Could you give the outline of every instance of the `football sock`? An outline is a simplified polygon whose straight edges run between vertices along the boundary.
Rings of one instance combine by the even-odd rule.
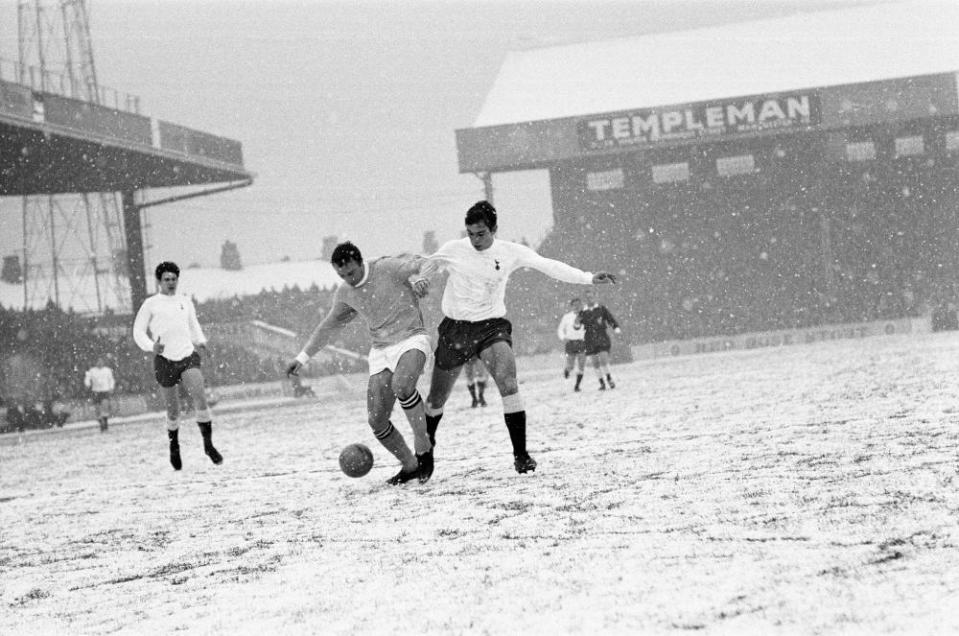
[[[468,390],[470,395],[474,402],[476,401],[477,397],[475,384],[468,384],[467,387]]]
[[[205,452],[214,464],[220,464],[223,460],[222,456],[212,444],[212,422],[208,421],[204,422],[196,422],[199,428],[203,439],[204,449]]]
[[[428,408],[425,417],[427,428],[428,437],[432,445],[435,446],[436,442],[435,437],[438,425],[443,415],[443,411],[439,410],[431,414]]]
[[[525,411],[520,411],[516,412],[503,414],[511,441],[514,455],[524,455],[527,453],[526,446],[526,415]]]
[[[509,433],[514,455],[526,455],[526,414],[522,398],[518,393],[503,396],[504,419]]]
[[[432,446],[427,429],[424,403],[418,391],[414,390],[412,395],[399,401],[410,424],[414,438],[414,447],[416,454],[422,454],[431,450]]]
[[[401,433],[394,427],[390,421],[387,421],[386,427],[379,431],[374,430],[374,435],[381,444],[386,449],[401,462],[404,471],[408,471],[416,469],[418,465],[417,459],[406,443]]]
[[[182,463],[179,450],[178,437],[178,429],[168,429],[168,433],[170,457],[171,464],[175,470],[181,470],[182,466]]]
[[[477,393],[480,404],[485,405],[485,398],[484,396],[486,383],[482,381],[477,382]]]
[[[572,371],[568,368],[564,368],[563,374],[565,379],[568,379],[570,375],[570,371]]]
[[[574,388],[578,390],[580,386],[580,384],[584,376],[584,374],[580,373],[576,375],[576,379],[575,383]]]

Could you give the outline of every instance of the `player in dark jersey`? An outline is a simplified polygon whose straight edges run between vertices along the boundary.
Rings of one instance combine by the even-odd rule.
[[[585,331],[585,354],[596,371],[599,380],[600,390],[606,390],[607,386],[612,390],[616,386],[611,376],[609,365],[609,353],[611,349],[611,343],[607,329],[612,328],[615,334],[620,334],[621,330],[617,321],[605,306],[597,303],[592,290],[588,290],[584,292],[585,305],[579,314],[579,320]]]

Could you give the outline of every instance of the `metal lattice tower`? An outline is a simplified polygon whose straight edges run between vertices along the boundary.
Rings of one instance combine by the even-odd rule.
[[[82,313],[102,313],[107,307],[126,308],[130,306],[130,284],[125,269],[126,255],[121,211],[116,192],[103,193],[24,196],[22,202],[24,294],[24,307],[35,307],[51,300],[60,307],[71,307]],[[39,91],[97,104],[104,102],[95,67],[86,0],[18,0],[18,40],[20,83]],[[137,103],[128,99],[126,109]]]

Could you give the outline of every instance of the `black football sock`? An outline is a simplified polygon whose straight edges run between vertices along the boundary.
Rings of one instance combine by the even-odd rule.
[[[180,455],[180,451],[178,441],[178,429],[170,430],[168,428],[168,433],[170,456],[170,460],[171,464],[175,470],[181,470],[182,466],[182,461]]]
[[[504,417],[513,448],[513,455],[520,456],[527,454],[526,443],[526,411],[518,411],[511,413],[505,413]]]
[[[220,464],[223,460],[222,456],[213,445],[212,440],[212,422],[197,422],[203,441],[204,451],[214,464]]]
[[[575,383],[574,388],[578,389],[583,378],[583,374],[577,374]]]
[[[427,426],[427,431],[430,442],[435,447],[436,442],[435,437],[438,425],[444,413],[441,412],[434,415],[431,415],[427,413],[425,417]]]

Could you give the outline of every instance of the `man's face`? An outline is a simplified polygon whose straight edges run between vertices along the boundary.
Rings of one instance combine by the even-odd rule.
[[[468,237],[473,247],[478,251],[482,251],[488,249],[493,243],[495,232],[491,231],[483,221],[478,223],[468,224],[466,227]]]
[[[363,264],[352,259],[340,265],[334,264],[334,269],[341,279],[348,284],[355,287],[362,279],[364,274],[364,269]]]
[[[570,302],[571,311],[578,312],[582,310],[582,301],[581,301],[577,299]]]
[[[174,294],[178,284],[178,275],[172,272],[162,272],[159,282],[160,286],[160,291],[165,294],[170,295]]]
[[[593,292],[589,291],[584,292],[584,297],[587,305],[592,305],[594,302],[594,296]]]

